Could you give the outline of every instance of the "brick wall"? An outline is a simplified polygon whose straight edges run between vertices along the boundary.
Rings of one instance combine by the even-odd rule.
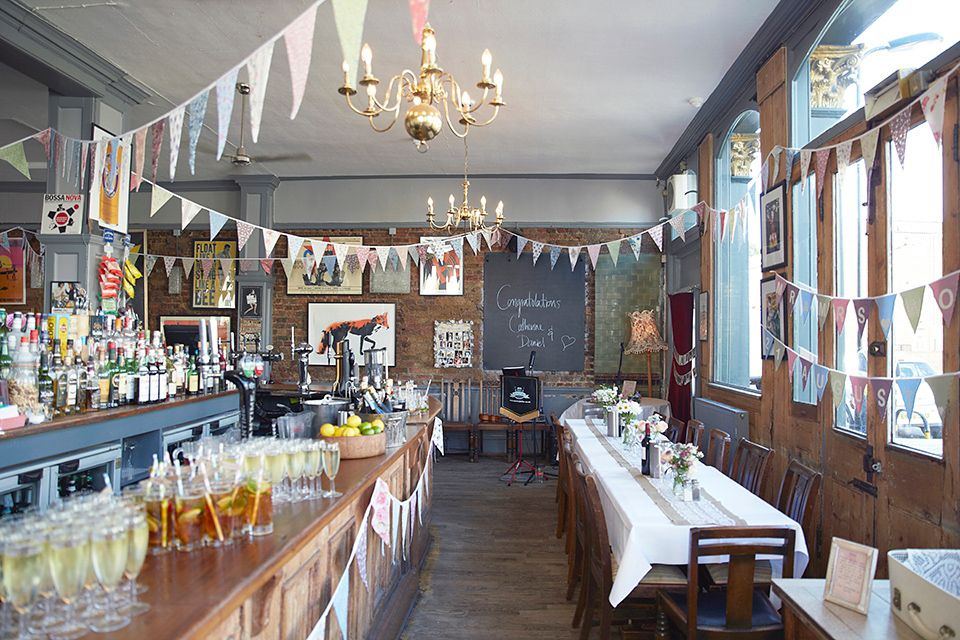
[[[416,264],[407,263],[411,286],[409,294],[369,294],[369,273],[364,273],[364,295],[358,296],[286,295],[286,275],[278,262],[274,266],[273,343],[280,349],[288,349],[290,325],[297,326],[297,336],[307,336],[307,304],[326,302],[396,303],[396,366],[391,369],[391,377],[403,380],[411,379],[423,385],[428,378],[496,379],[499,372],[470,369],[437,369],[433,367],[433,320],[472,320],[475,324],[474,362],[482,363],[483,251],[475,255],[466,242],[464,248],[464,296],[420,296]],[[611,284],[599,295],[592,269],[586,274],[585,367],[583,372],[550,372],[542,376],[544,386],[589,387],[594,385],[595,307],[607,308],[608,304],[624,305],[620,298],[628,295],[630,304],[656,304],[657,295],[650,292],[650,282],[659,291],[659,254],[652,242],[645,238],[639,266],[627,242],[622,244],[619,265],[615,270],[608,254],[602,252],[598,265],[603,278]],[[167,277],[160,259],[149,279],[150,328],[156,328],[159,315],[212,315],[210,310],[190,309],[191,282],[185,280],[180,296],[167,295]],[[626,237],[641,230],[636,228],[591,229],[525,228],[520,231],[525,237],[546,243],[564,246],[587,245]],[[288,232],[307,237],[361,235],[365,246],[398,246],[418,243],[421,236],[438,235],[428,229],[398,229],[393,237],[384,229],[350,230],[296,229]],[[207,231],[184,232],[178,242],[171,232],[151,231],[149,240],[151,253],[186,256],[192,255],[193,240],[208,239]],[[275,380],[293,380],[296,375],[295,364],[288,359],[275,367]],[[311,367],[311,376],[315,382],[333,382],[334,367]],[[274,256],[286,256],[286,239],[280,239],[274,251]],[[217,239],[233,239],[236,235],[224,231]],[[631,292],[633,283],[640,284],[640,292]],[[606,361],[604,371],[609,371],[609,355]],[[261,242],[256,233],[251,242]],[[607,324],[618,322],[612,315]],[[546,253],[540,260],[550,260]],[[602,304],[595,305],[598,295]],[[617,353],[620,337],[614,347]],[[497,250],[510,250],[504,245]],[[481,240],[482,250],[488,249]]]

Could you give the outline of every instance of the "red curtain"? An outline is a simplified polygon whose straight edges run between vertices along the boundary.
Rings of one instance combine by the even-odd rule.
[[[693,347],[693,312],[694,296],[693,292],[673,294],[669,296],[671,323],[674,354],[688,354]],[[666,368],[668,372],[669,384],[668,400],[670,404],[673,417],[685,422],[691,418],[691,398],[692,380],[686,384],[682,385],[677,382],[677,378],[692,371],[693,363],[692,359],[684,365],[680,365],[671,357],[670,366]]]

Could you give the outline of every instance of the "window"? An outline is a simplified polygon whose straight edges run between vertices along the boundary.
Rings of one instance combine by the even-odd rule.
[[[714,346],[712,375],[715,382],[745,389],[759,389],[762,372],[760,324],[756,321],[760,318],[760,228],[759,207],[757,202],[747,209],[748,217],[735,227],[729,226],[722,240],[719,230],[714,229],[714,292],[710,299],[714,309]],[[725,210],[732,208],[750,191],[754,200],[758,199],[757,188],[751,189],[751,182],[760,172],[759,127],[759,114],[753,110],[741,115],[733,125],[720,150],[717,162],[717,208]]]
[[[888,145],[889,205],[889,292],[898,293],[933,282],[942,276],[943,216],[942,187],[942,157],[927,126],[923,124],[908,131],[906,163],[902,169],[892,145]],[[938,456],[942,455],[942,422],[929,386],[922,380],[916,392],[913,413],[908,413],[902,396],[897,389],[896,379],[919,378],[943,373],[943,317],[929,289],[925,287],[920,319],[915,333],[901,303],[896,305],[888,348],[888,360],[895,383],[888,422],[891,442]]]

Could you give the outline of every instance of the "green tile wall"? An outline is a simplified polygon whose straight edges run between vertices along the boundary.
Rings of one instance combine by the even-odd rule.
[[[620,256],[616,266],[604,256],[599,260],[596,271],[595,344],[595,374],[617,374],[620,343],[629,344],[630,326],[628,313],[635,310],[655,309],[659,318],[659,305],[661,264],[659,254],[641,254],[638,262],[632,255],[625,254]],[[646,373],[646,355],[624,355],[623,373]],[[659,354],[654,354],[652,365],[654,374],[660,370]],[[658,322],[658,326],[662,336],[665,330]]]

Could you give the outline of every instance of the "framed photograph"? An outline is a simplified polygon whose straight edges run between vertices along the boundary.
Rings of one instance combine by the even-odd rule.
[[[86,313],[88,304],[88,298],[86,290],[77,282],[55,281],[51,283],[51,313],[58,314],[71,314]]]
[[[446,322],[434,321],[434,344],[435,368],[465,368],[473,366],[473,321],[456,321],[452,320]]]
[[[26,281],[24,263],[23,238],[8,238],[6,246],[0,246],[0,304],[9,305],[21,305],[26,303],[25,297]]]
[[[877,549],[833,536],[829,556],[823,600],[866,614],[869,608],[872,586],[877,563]]]
[[[761,280],[761,326],[769,331],[777,339],[783,342],[786,334],[785,315],[782,300],[778,304],[776,292],[776,280],[774,275]],[[765,349],[761,348],[761,355],[767,360],[773,356],[764,356]]]
[[[244,285],[240,287],[240,294],[238,298],[238,313],[240,318],[262,318],[262,309],[261,304],[263,296],[263,285]]]
[[[421,261],[419,267],[420,295],[463,295],[463,265],[452,245],[446,242],[444,238],[426,237],[420,237],[420,243],[427,243],[427,253]]]
[[[98,142],[92,170],[89,203],[89,219],[97,221],[100,226],[126,234],[128,226],[130,170],[132,147],[132,138],[125,142],[96,125],[92,127],[92,140]]]
[[[786,213],[785,182],[779,182],[760,197],[762,234],[761,267],[765,271],[787,266],[787,245],[788,241],[786,225]]]
[[[388,366],[395,366],[395,356],[396,305],[391,303],[310,303],[308,307],[308,342],[315,347],[310,356],[309,365],[335,366],[335,344],[346,339],[358,363],[363,363],[363,351],[387,347],[386,358]]]
[[[709,333],[709,291],[704,291],[699,294],[698,307],[698,332],[700,341],[707,341]]]
[[[192,307],[196,309],[234,309],[236,305],[235,299],[236,289],[235,271],[236,267],[237,245],[236,241],[194,241],[194,257],[196,261],[192,271],[193,285]],[[214,259],[208,274],[205,278],[201,260]],[[225,271],[220,259],[229,259],[229,269]]]
[[[363,295],[363,274],[359,268],[351,271],[344,262],[343,269],[338,262],[334,248],[330,243],[354,247],[362,245],[363,237],[325,237],[308,238],[309,242],[304,242],[296,259],[287,281],[287,295]],[[348,248],[346,256],[356,256],[356,248]]]

